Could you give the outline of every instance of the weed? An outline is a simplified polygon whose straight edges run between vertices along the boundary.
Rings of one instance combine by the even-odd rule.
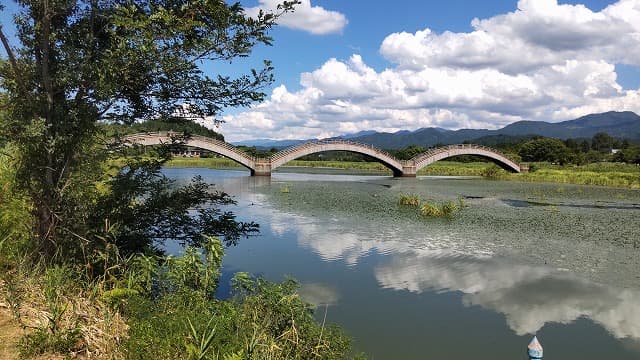
[[[33,332],[24,336],[17,345],[22,358],[31,357],[51,352],[58,353],[69,353],[75,351],[81,350],[84,345],[82,341],[80,329],[76,328],[55,333],[50,333],[46,328],[38,328]]]
[[[458,204],[450,200],[448,200],[438,204],[438,203],[426,202],[420,207],[420,212],[423,217],[442,217],[451,218],[461,210],[465,206],[459,197]]]
[[[399,200],[399,204],[405,206],[417,207],[419,206],[421,201],[419,195],[401,194]]]

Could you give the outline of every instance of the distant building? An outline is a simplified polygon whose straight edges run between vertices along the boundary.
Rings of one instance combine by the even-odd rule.
[[[199,158],[203,155],[203,150],[201,149],[189,146],[185,146],[184,148],[178,151],[174,151],[172,154],[176,157],[192,157]]]

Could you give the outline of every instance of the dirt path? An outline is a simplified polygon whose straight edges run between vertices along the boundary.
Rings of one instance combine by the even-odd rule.
[[[20,338],[24,333],[21,327],[17,324],[10,311],[4,304],[0,303],[0,359],[6,360],[19,359],[19,354],[16,345]]]

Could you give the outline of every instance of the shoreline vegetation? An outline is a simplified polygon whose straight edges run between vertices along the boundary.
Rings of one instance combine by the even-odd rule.
[[[574,165],[556,165],[548,163],[531,163],[531,172],[516,174],[506,172],[491,162],[466,162],[440,161],[423,168],[418,172],[418,176],[478,176],[498,180],[532,182],[550,182],[583,185],[603,186],[633,189],[640,189],[640,166],[631,164],[604,162],[578,166]],[[294,160],[286,164],[286,167],[322,169],[333,169],[371,172],[373,174],[391,174],[390,170],[379,162],[323,161]],[[243,169],[243,167],[232,160],[225,158],[198,158],[176,157],[169,161],[165,166],[178,168],[197,167],[219,169]]]

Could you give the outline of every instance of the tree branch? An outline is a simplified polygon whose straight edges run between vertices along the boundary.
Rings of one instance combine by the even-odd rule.
[[[22,93],[26,96],[28,93],[24,81],[21,76],[14,53],[9,44],[8,40],[3,31],[2,24],[0,24],[0,39],[2,42],[4,48],[8,55],[12,70],[14,71],[16,81]]]

